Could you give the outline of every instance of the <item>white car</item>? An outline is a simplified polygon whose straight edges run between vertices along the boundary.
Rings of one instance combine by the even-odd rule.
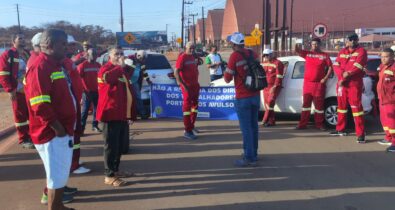
[[[146,71],[148,74],[150,79],[153,84],[177,84],[174,76],[174,72],[169,62],[165,56],[161,54],[147,51],[147,56],[145,62],[146,67]],[[150,97],[151,93],[150,91],[150,87],[147,82],[143,80],[141,91],[141,98],[143,99],[145,107],[149,110],[150,104]],[[108,60],[108,52],[99,57],[97,60],[101,65],[105,64]],[[125,57],[126,56],[134,55],[138,51],[130,50],[124,50]],[[149,111],[146,113],[150,113]]]
[[[286,57],[281,57],[277,58],[284,64],[284,77],[282,85],[283,87],[276,101],[275,112],[294,114],[300,114],[302,110],[303,94],[303,85],[304,77],[305,61],[302,57],[296,56],[290,56]],[[338,79],[334,74],[327,80],[327,85],[325,99],[325,122],[329,128],[337,125],[337,109],[336,86]],[[365,114],[373,110],[373,104],[375,100],[375,94],[373,90],[374,83],[371,77],[367,76],[363,77],[364,87],[364,91],[362,97],[362,103]],[[212,82],[210,85],[215,87],[222,86],[234,86],[233,81],[227,84],[222,78]],[[264,111],[263,101],[264,103],[263,95],[263,91],[261,91],[261,111]],[[378,57],[369,57],[369,61],[377,62]],[[377,69],[377,66],[371,68]]]

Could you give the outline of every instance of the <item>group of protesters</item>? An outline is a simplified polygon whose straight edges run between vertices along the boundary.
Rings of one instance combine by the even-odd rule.
[[[128,184],[123,178],[135,175],[127,170],[120,170],[121,155],[129,152],[129,127],[137,119],[137,112],[145,116],[140,96],[141,86],[144,79],[150,84],[144,61],[147,55],[141,50],[131,57],[125,57],[122,48],[114,46],[108,49],[109,61],[101,66],[96,60],[98,53],[91,43],[84,41],[82,53],[75,50],[75,40],[63,31],[56,29],[48,29],[36,35],[32,38],[33,51],[27,52],[24,34],[17,34],[12,37],[13,47],[2,54],[0,58],[0,83],[9,95],[13,105],[15,124],[18,132],[19,142],[24,148],[36,148],[42,160],[46,173],[47,182],[41,202],[48,205],[48,209],[68,209],[63,204],[71,201],[78,189],[66,186],[70,173],[80,174],[90,172],[80,160],[80,138],[84,135],[88,114],[92,110],[92,132],[102,133],[104,140],[104,184],[116,187]],[[358,44],[358,36],[354,34],[348,36],[347,46],[339,53],[333,65],[328,54],[320,50],[321,40],[316,38],[311,40],[311,50],[304,50],[298,45],[295,52],[306,59],[301,120],[295,129],[306,129],[313,102],[315,109],[315,129],[324,130],[324,104],[326,83],[333,70],[337,76],[338,124],[335,131],[330,135],[345,136],[346,116],[349,104],[354,118],[358,143],[365,143],[365,134],[363,112],[361,101],[364,71],[367,60],[366,50]],[[261,63],[257,53],[244,47],[244,35],[235,31],[228,40],[234,50],[228,61],[224,61],[218,53],[216,45],[211,45],[205,63],[210,71],[210,80],[222,78],[228,83],[234,80],[236,98],[235,105],[243,140],[243,156],[233,163],[238,167],[253,167],[258,165],[258,114],[260,106],[260,90],[252,90],[246,86],[247,70],[252,67],[246,57]],[[204,61],[194,54],[195,46],[192,42],[188,42],[184,50],[177,58],[174,74],[183,96],[183,107],[184,138],[195,140],[200,132],[195,126],[198,113],[198,102],[200,86],[198,79],[199,72],[198,67]],[[381,53],[381,63],[377,89],[380,103],[380,116],[386,135],[380,143],[388,146],[387,152],[395,152],[395,78],[394,51],[385,48]],[[262,53],[262,71],[265,71],[267,87],[263,90],[265,113],[262,123],[264,127],[275,126],[274,106],[281,89],[284,76],[284,65],[277,59],[271,49],[265,49]],[[102,122],[101,129],[98,122]]]

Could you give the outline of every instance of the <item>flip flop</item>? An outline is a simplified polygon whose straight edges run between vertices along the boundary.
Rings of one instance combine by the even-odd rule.
[[[124,186],[128,183],[127,182],[123,180],[118,177],[105,177],[104,184],[110,185],[115,187],[119,187]]]

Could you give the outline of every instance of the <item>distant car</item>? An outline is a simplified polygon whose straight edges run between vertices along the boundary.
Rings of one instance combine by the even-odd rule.
[[[169,62],[165,56],[161,54],[150,52],[148,50],[145,63],[148,75],[153,84],[177,84],[174,76],[174,72]],[[150,104],[150,97],[151,93],[150,87],[147,82],[143,80],[141,91],[141,97],[144,102],[145,107],[149,110]],[[96,60],[101,64],[108,62],[109,56],[107,52],[100,57]],[[138,51],[130,50],[125,50],[124,52],[125,56],[133,55]],[[146,113],[150,113],[149,111]]]
[[[302,110],[302,104],[303,100],[302,96],[305,65],[305,61],[302,57],[296,56],[290,56],[284,57],[277,58],[283,63],[285,67],[283,83],[283,88],[277,98],[275,108],[275,112],[294,114],[300,114]],[[325,99],[325,122],[327,126],[332,128],[336,126],[337,122],[337,109],[336,86],[338,80],[334,73],[327,81],[327,85]],[[365,113],[370,113],[373,109],[373,104],[376,99],[373,86],[373,79],[368,75],[363,78],[364,86],[364,91],[362,97],[362,104]],[[228,84],[222,78],[212,82],[210,86],[216,87],[221,86],[232,86],[234,85],[233,81]],[[370,57],[369,56],[368,67],[377,69],[379,63],[377,62],[378,58]],[[263,92],[261,90],[261,101],[262,101],[260,110],[264,111],[263,101],[264,103]]]

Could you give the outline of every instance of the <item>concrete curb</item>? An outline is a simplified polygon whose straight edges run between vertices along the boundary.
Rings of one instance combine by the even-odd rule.
[[[7,128],[0,131],[0,141],[4,138],[8,136],[14,132],[16,132],[16,129],[14,125],[13,125],[11,126],[10,126]]]

